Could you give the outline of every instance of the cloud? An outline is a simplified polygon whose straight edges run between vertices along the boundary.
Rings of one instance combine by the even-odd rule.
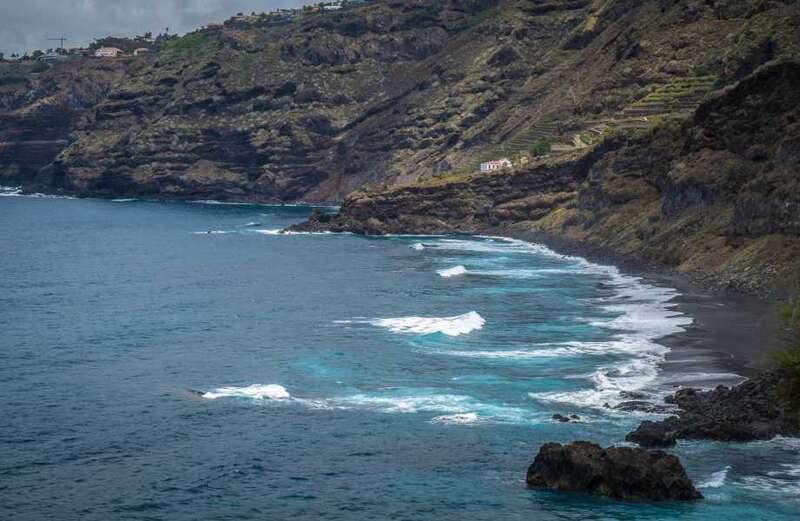
[[[57,42],[47,40],[62,35],[68,39],[66,47],[85,46],[97,38],[108,36],[130,36],[147,32],[159,33],[169,28],[171,33],[184,33],[213,21],[223,21],[238,12],[260,12],[283,7],[296,7],[310,1],[296,0],[0,0],[0,51],[8,55],[59,46]]]

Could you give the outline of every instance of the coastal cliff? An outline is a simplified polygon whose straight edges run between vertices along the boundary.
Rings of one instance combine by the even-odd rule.
[[[0,62],[0,185],[25,185],[28,189],[50,191],[63,188],[63,177],[54,177],[52,163],[69,144],[74,130],[91,109],[104,100],[115,84],[136,71],[141,64],[132,60],[103,61],[71,60],[50,65],[36,61]]]
[[[30,162],[24,149],[6,148],[2,165],[16,172],[17,184],[85,196],[134,196],[262,201],[340,201],[356,189],[404,186],[428,179],[474,171],[482,158],[513,156],[544,140],[558,153],[576,153],[612,133],[650,128],[657,122],[688,116],[710,90],[738,81],[769,60],[798,56],[800,12],[795,2],[748,0],[683,0],[679,2],[614,0],[434,0],[427,2],[382,1],[350,6],[331,12],[304,12],[293,20],[274,20],[268,17],[239,17],[168,42],[153,56],[140,58],[126,68],[119,59],[84,58],[69,66],[76,72],[57,81],[65,91],[85,82],[96,86],[91,97],[78,103],[79,117],[74,117],[72,97],[65,96],[59,121],[42,127],[13,124],[32,104],[27,96],[65,65],[53,66],[53,72],[26,72],[22,101],[1,106],[4,132],[17,127],[30,129],[28,141],[55,141],[38,162]],[[98,68],[115,69],[102,81],[92,80]]]
[[[691,274],[717,286],[752,292],[788,290],[797,286],[800,263],[800,65],[794,61],[768,64],[737,84],[710,97],[685,122],[667,122],[643,133],[613,136],[588,151],[541,160],[528,167],[494,174],[474,174],[458,178],[424,182],[408,187],[379,192],[361,191],[348,197],[337,216],[317,214],[299,229],[326,229],[370,234],[393,233],[500,232],[514,234],[534,233],[565,239]]]

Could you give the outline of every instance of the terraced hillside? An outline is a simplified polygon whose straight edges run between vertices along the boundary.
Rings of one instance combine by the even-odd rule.
[[[684,121],[664,121],[645,132],[612,135],[597,147],[542,159],[522,168],[485,175],[472,174],[380,191],[355,192],[346,200],[337,216],[318,214],[297,229],[348,231],[367,234],[390,233],[416,234],[465,233],[504,234],[553,243],[563,250],[579,246],[579,251],[630,258],[673,268],[717,287],[785,296],[800,290],[800,87],[800,61],[771,62],[728,89],[713,93]]]
[[[683,117],[715,77],[719,86],[731,84],[769,60],[798,55],[800,17],[796,1],[724,0],[594,0],[435,0],[424,2],[390,0],[323,13],[309,13],[291,22],[276,23],[260,18],[228,21],[224,26],[197,31],[171,43],[139,69],[126,71],[78,118],[69,118],[56,160],[42,168],[14,169],[23,157],[15,153],[5,156],[17,182],[80,194],[260,200],[340,200],[363,185],[402,186],[434,177],[471,172],[480,159],[515,154],[542,139],[553,152],[570,153],[612,130],[637,131],[667,117]],[[2,109],[9,118],[25,107]]]

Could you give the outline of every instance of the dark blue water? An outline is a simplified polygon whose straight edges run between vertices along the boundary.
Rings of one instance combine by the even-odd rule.
[[[692,321],[671,308],[672,289],[653,287],[618,272],[523,243],[471,237],[396,237],[372,239],[343,235],[277,235],[275,231],[304,218],[308,208],[0,197],[0,518],[19,520],[66,519],[421,519],[441,520],[502,519],[796,519],[800,503],[800,456],[794,439],[747,444],[683,443],[676,449],[707,499],[691,505],[631,504],[524,488],[524,473],[541,443],[591,439],[604,444],[620,442],[643,416],[606,409],[622,400],[621,391],[641,391],[655,398],[669,390],[668,381],[708,378],[708,366],[688,374],[666,375],[658,368],[666,350],[656,341]],[[578,414],[579,422],[563,424],[550,419],[553,413]]]

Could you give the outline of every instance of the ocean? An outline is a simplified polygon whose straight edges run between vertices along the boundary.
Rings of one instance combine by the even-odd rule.
[[[394,519],[413,520],[585,519],[790,520],[800,513],[800,441],[784,438],[745,444],[682,441],[674,450],[706,499],[690,504],[625,503],[579,495],[527,489],[523,478],[541,443],[589,440],[605,445],[617,443],[642,420],[659,416],[612,408],[632,396],[658,401],[676,386],[740,382],[726,365],[679,363],[680,371],[664,369],[669,350],[660,340],[685,330],[694,320],[674,307],[676,290],[534,244],[493,237],[455,236],[362,237],[343,234],[282,234],[278,231],[307,217],[310,207],[33,197],[4,188],[0,204],[0,520]],[[579,417],[567,424],[552,419],[554,413]]]

